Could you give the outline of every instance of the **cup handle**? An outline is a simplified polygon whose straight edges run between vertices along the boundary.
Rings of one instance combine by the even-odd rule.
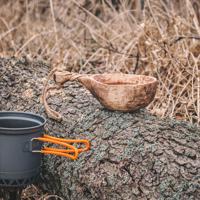
[[[90,146],[90,144],[88,140],[81,140],[65,139],[53,137],[45,134],[44,133],[43,137],[34,138],[33,137],[31,141],[37,140],[39,141],[51,143],[60,145],[66,147],[66,149],[59,149],[46,147],[42,147],[44,148],[40,150],[33,150],[32,152],[36,153],[51,154],[57,155],[59,156],[63,156],[69,158],[73,160],[75,160],[78,158],[78,154],[81,152],[89,150]],[[85,148],[81,148],[79,149],[75,147],[72,145],[70,145],[74,143],[83,143],[85,146]]]

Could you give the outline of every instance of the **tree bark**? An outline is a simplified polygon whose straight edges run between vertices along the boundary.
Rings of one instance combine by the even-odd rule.
[[[62,157],[50,156],[46,156],[44,159],[41,188],[61,196],[65,199],[75,200],[79,199],[84,200],[111,200],[168,199],[200,199],[200,129],[193,125],[182,121],[178,121],[171,119],[161,119],[152,115],[144,109],[133,113],[112,112],[104,109],[94,97],[80,85],[76,83],[67,83],[64,90],[50,98],[49,102],[51,106],[58,109],[63,115],[63,120],[61,123],[48,119],[47,128],[52,135],[67,138],[83,138],[91,141],[91,150],[87,152],[82,153],[77,161],[72,161]],[[12,59],[0,59],[0,110],[16,110],[31,111],[46,116],[40,98],[44,78],[47,74],[48,66],[41,62],[31,62],[25,59],[18,60],[14,58]]]

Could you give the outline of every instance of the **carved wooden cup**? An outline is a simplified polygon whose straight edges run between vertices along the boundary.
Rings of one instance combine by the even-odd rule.
[[[64,72],[58,71],[54,73],[54,79],[57,84],[61,87],[65,82],[70,81],[77,80],[88,89],[97,100],[105,107],[110,110],[115,110],[127,112],[133,111],[147,106],[154,98],[156,92],[157,86],[157,82],[156,78],[148,76],[143,75],[125,74],[97,74],[93,75],[79,74],[68,72]],[[48,114],[52,117],[52,112],[50,115],[49,109],[45,106]],[[46,98],[43,99],[46,101]],[[61,117],[60,115],[57,116]]]

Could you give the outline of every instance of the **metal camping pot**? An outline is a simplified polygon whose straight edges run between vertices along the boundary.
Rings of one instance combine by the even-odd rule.
[[[71,140],[59,138],[52,137],[45,134],[45,130],[44,126],[46,122],[45,118],[38,115],[32,113],[16,112],[0,112],[0,186],[5,187],[19,187],[28,185],[33,183],[37,179],[38,175],[39,177],[42,154],[53,154],[61,156],[64,156],[73,160],[77,159],[79,153],[88,150],[90,147],[89,141],[85,140]],[[62,149],[43,147],[43,142],[53,143],[66,147]],[[80,143],[85,144],[85,148],[77,148],[71,144]]]

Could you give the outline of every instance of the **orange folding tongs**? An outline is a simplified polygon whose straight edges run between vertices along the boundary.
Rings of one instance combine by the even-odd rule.
[[[32,137],[32,141],[35,140],[56,144],[66,147],[66,149],[61,149],[46,147],[44,147],[40,150],[34,150],[31,152],[47,154],[52,154],[69,158],[73,160],[76,160],[78,157],[79,153],[86,151],[90,149],[90,144],[88,140],[76,139],[66,139],[53,137],[46,134],[44,134],[43,137],[33,138]],[[73,144],[83,144],[86,146],[83,148],[78,148],[72,145]]]

